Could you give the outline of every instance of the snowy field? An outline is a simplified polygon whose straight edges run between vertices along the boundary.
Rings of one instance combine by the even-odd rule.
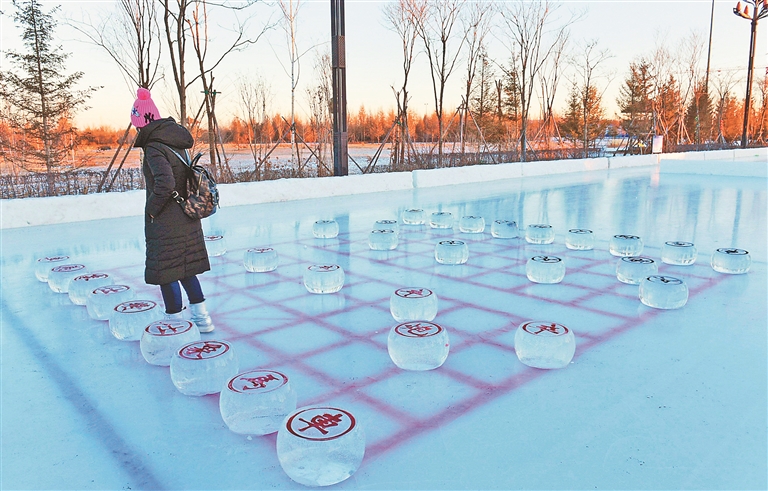
[[[350,411],[366,434],[366,456],[356,473],[333,488],[346,489],[764,489],[768,487],[767,373],[768,325],[767,225],[768,189],[766,178],[707,174],[685,161],[654,166],[563,174],[317,199],[225,207],[203,224],[208,236],[223,235],[227,253],[212,259],[212,270],[200,277],[217,328],[203,339],[230,341],[242,371],[264,367],[287,374],[298,396],[298,405],[330,406]],[[34,265],[39,257],[63,253],[93,271],[105,271],[139,291],[139,297],[160,302],[159,289],[143,284],[143,237],[141,216],[2,229],[2,432],[1,489],[303,489],[284,474],[276,454],[276,435],[247,437],[230,432],[219,413],[219,395],[184,396],[173,385],[167,367],[147,365],[136,342],[118,341],[104,321],[98,321],[35,278]],[[387,333],[397,324],[388,310],[391,292],[406,285],[430,288],[440,297],[436,322],[450,335],[450,352],[443,366],[423,373],[396,368],[387,352]],[[415,207],[466,216],[513,220],[520,224],[549,223],[557,234],[552,245],[531,245],[523,239],[497,239],[488,232],[473,234],[400,223],[399,247],[389,252],[369,250],[368,236],[376,219],[399,219],[404,210]],[[638,287],[618,282],[608,243],[612,234],[637,234],[644,242],[643,254],[658,261],[660,273],[683,279],[691,292],[687,304],[679,310],[654,310],[638,301]],[[576,354],[569,366],[556,370],[529,369],[515,355],[514,338],[518,326],[529,319],[560,323],[575,332]],[[313,296],[302,286],[303,269],[317,263],[336,263],[346,271],[346,283],[339,293]],[[527,259],[542,254],[562,257],[567,267],[563,282],[551,285],[530,283],[524,272]],[[716,273],[709,264],[714,249],[733,246],[750,252],[753,265],[746,275]],[[660,247],[670,240],[695,242],[699,258],[692,267],[660,264]],[[246,273],[242,259],[246,249],[267,246],[277,250],[280,266],[271,273]],[[455,267],[434,262],[435,243],[449,237],[469,244],[469,262]],[[563,243],[569,228],[592,228],[598,241],[593,251],[571,251]],[[334,219],[341,225],[338,239],[314,239],[311,225],[319,219]],[[736,174],[732,162],[721,162],[724,174]]]

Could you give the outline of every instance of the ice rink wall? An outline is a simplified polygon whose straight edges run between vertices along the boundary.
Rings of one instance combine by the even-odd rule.
[[[402,190],[559,174],[628,168],[658,167],[660,173],[673,173],[740,176],[766,178],[768,174],[768,148],[756,148],[650,155],[605,157],[601,158],[506,163],[392,173],[384,173],[310,179],[289,179],[220,185],[221,206],[225,207]],[[140,190],[126,192],[54,197],[0,200],[0,229],[24,227],[133,216],[141,216],[143,212],[145,192]],[[734,165],[722,165],[731,161]]]

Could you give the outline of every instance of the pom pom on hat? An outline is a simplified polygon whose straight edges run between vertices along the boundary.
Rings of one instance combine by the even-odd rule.
[[[160,118],[159,112],[155,104],[151,98],[151,94],[149,90],[145,88],[139,88],[137,91],[137,98],[134,102],[131,112],[131,124],[137,128],[141,128],[153,121]]]

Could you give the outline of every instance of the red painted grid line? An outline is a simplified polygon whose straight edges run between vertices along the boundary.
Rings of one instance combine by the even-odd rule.
[[[210,281],[220,288],[213,294],[229,300],[234,298],[234,293],[279,310],[287,315],[289,319],[255,333],[240,333],[231,339],[241,340],[270,355],[275,360],[293,367],[305,374],[328,385],[330,392],[316,397],[317,401],[348,394],[401,424],[399,431],[367,448],[366,459],[373,459],[415,437],[449,422],[543,375],[546,371],[527,368],[496,384],[488,383],[447,366],[441,367],[440,372],[454,381],[480,390],[481,394],[469,398],[442,411],[426,420],[421,420],[404,411],[365,393],[363,389],[401,373],[396,367],[392,366],[373,376],[366,377],[356,382],[335,378],[308,363],[309,357],[359,343],[367,343],[378,349],[384,349],[383,343],[371,338],[370,333],[354,334],[324,319],[337,313],[353,311],[362,307],[373,307],[388,314],[383,298],[373,302],[362,301],[347,293],[345,308],[324,312],[319,315],[309,315],[302,311],[288,307],[285,302],[305,297],[306,293],[285,298],[278,304],[269,303],[259,297],[255,290],[228,287],[225,280],[245,273],[241,272],[213,275]],[[345,340],[297,354],[291,355],[258,340],[255,336],[291,327],[300,322],[310,322],[342,335]],[[513,347],[495,340],[497,336],[513,331],[525,319],[512,313],[489,308],[442,295],[443,299],[451,303],[451,307],[441,310],[442,314],[469,309],[479,309],[507,317],[516,317],[515,321],[497,329],[479,334],[470,334],[459,328],[451,329],[465,335],[462,345],[452,350],[453,356],[476,345],[487,345],[502,349],[511,355],[514,351]],[[478,271],[473,274],[457,279],[463,283],[504,293],[555,303],[570,307],[585,309],[579,303],[609,292],[576,283],[568,285],[585,290],[584,295],[570,301],[559,301],[528,294],[524,291],[529,285],[525,284],[510,288],[503,288],[481,282],[482,277],[497,271],[475,267]],[[648,311],[636,319],[598,309],[591,309],[596,313],[617,317],[623,323],[599,335],[585,334],[578,336],[587,340],[579,345],[577,356],[658,315],[658,311]],[[421,255],[431,258],[431,251],[406,253],[380,262],[401,269],[426,273],[445,280],[456,281],[454,277],[397,263],[397,259],[412,255]],[[354,285],[375,282],[396,288],[402,286],[366,275],[350,272],[351,281],[345,287],[354,290]],[[617,258],[611,256],[607,259],[581,258],[588,264],[568,271],[591,273],[607,277],[613,276],[589,270],[594,267]],[[309,246],[324,252],[334,252],[348,258],[355,257],[377,262],[366,255],[348,251],[329,251],[313,241]],[[519,265],[524,261],[499,254],[514,247],[504,247],[501,251],[473,253],[473,257],[481,256],[514,261]],[[723,276],[714,281],[701,277],[709,281],[690,293],[694,295],[722,281]],[[289,258],[291,266],[307,262],[300,258],[281,253],[281,258]],[[273,283],[298,280],[273,271],[277,279]],[[238,262],[230,257],[220,262],[233,266]],[[228,311],[228,314],[250,310],[254,307],[246,307]],[[501,273],[520,278],[524,276],[510,271]],[[224,323],[224,331],[233,332],[232,328]],[[610,289],[614,290],[623,284],[616,282]],[[422,239],[413,243],[423,242],[429,239]]]

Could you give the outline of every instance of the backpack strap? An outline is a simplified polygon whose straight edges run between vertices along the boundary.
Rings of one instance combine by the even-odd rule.
[[[184,153],[186,159],[171,147],[165,144],[158,142],[152,142],[146,146],[153,146],[157,149],[157,145],[164,147],[172,152],[183,163],[190,169],[192,169],[192,165],[189,160],[189,155],[187,150],[185,148]],[[183,204],[187,199],[181,196],[175,189],[171,195],[171,198],[179,204]]]

